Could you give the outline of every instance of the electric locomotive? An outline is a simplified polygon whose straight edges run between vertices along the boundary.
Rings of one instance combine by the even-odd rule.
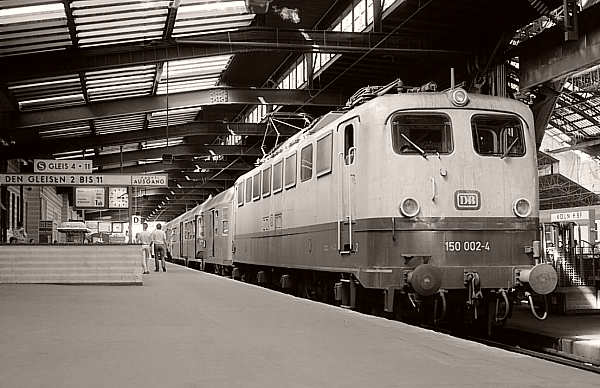
[[[303,296],[369,311],[386,311],[400,317],[419,317],[439,323],[448,315],[491,324],[506,321],[512,302],[528,296],[534,315],[545,318],[534,309],[533,296],[550,294],[557,285],[557,274],[550,264],[541,262],[540,256],[536,149],[532,114],[526,105],[511,99],[469,93],[458,87],[445,92],[426,91],[429,86],[410,93],[395,83],[382,88],[366,88],[352,98],[345,109],[327,114],[264,157],[256,168],[237,179],[234,189],[224,194],[231,206],[217,205],[232,210],[227,220],[228,235],[218,241],[196,235],[196,247],[208,248],[214,255],[199,254],[209,270],[254,282],[296,291]],[[199,221],[215,225],[215,212],[203,204]],[[223,250],[215,249],[214,244],[225,244]],[[223,258],[217,258],[214,252],[222,252]]]
[[[328,114],[314,125],[292,137],[274,152],[266,156],[258,167],[244,175],[236,183],[236,194],[233,262],[235,269],[265,283],[269,274],[284,288],[296,285],[307,295],[322,299],[332,294],[340,305],[352,308],[365,303],[399,315],[427,312],[438,323],[450,309],[475,319],[486,316],[490,322],[502,322],[507,318],[512,300],[529,297],[533,307],[532,295],[547,295],[556,288],[557,274],[549,264],[539,262],[538,195],[535,136],[532,113],[526,105],[511,99],[468,93],[459,87],[446,92],[386,93],[390,88],[382,92],[369,88],[354,98],[348,109]]]

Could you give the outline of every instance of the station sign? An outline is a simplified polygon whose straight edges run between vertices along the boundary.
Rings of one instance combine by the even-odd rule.
[[[75,208],[105,208],[105,203],[106,193],[104,187],[75,187]]]
[[[34,172],[37,173],[92,173],[93,164],[91,160],[64,160],[42,159],[34,159]]]
[[[575,221],[588,220],[590,219],[589,215],[589,211],[585,210],[580,211],[564,212],[551,214],[551,222],[562,222]]]
[[[106,174],[0,174],[0,185],[9,185],[42,186],[46,185],[51,186],[115,186],[126,187],[130,186],[139,187],[168,187],[168,174],[144,175]]]

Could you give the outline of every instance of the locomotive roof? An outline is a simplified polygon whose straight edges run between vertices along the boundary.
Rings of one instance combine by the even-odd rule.
[[[350,117],[362,114],[363,112],[370,111],[392,101],[394,106],[389,108],[389,113],[400,110],[428,110],[432,109],[449,110],[483,110],[509,112],[515,113],[532,123],[532,114],[528,106],[517,100],[506,98],[473,93],[469,93],[469,103],[463,107],[454,106],[446,92],[419,92],[417,93],[407,93],[387,94],[379,96],[344,111],[332,111],[316,120],[312,125],[299,132],[284,142],[276,149],[263,158],[258,166],[239,177],[235,184],[255,174],[263,165],[296,146],[302,140],[308,137],[316,137]],[[387,119],[387,114],[381,120]]]

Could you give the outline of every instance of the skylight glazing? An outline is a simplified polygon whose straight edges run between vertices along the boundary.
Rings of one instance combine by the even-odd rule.
[[[167,145],[167,140],[166,138],[164,139],[159,139],[155,140],[147,141],[142,144],[144,150],[145,149],[149,149],[166,147]],[[169,138],[168,143],[169,147],[178,145],[183,144],[183,138],[181,137],[176,137],[172,138]]]
[[[174,37],[190,36],[220,31],[236,29],[250,25],[254,18],[254,14],[248,13],[244,1],[236,0],[224,0],[220,1],[208,0],[182,0],[179,6],[172,35]]]
[[[8,83],[7,87],[17,101],[21,111],[55,108],[73,105],[84,104],[85,102],[81,85],[80,79],[78,75],[67,75],[64,76],[40,78]]]
[[[0,2],[0,56],[19,54],[31,52],[61,49],[72,45],[67,24],[67,19],[63,2],[52,2],[40,0],[7,0]]]
[[[168,94],[205,89],[210,88],[217,85],[221,74],[227,67],[233,55],[228,54],[215,56],[199,58],[170,61],[164,63],[157,91],[158,95],[167,93],[167,79],[168,81]]]
[[[85,82],[90,102],[147,95],[151,94],[154,82],[156,65],[146,65],[144,66],[137,66],[107,70],[97,71],[93,71],[85,73]]]
[[[54,159],[58,159],[62,160],[69,159],[79,159],[93,157],[95,154],[93,149],[87,149],[83,150],[77,151],[72,151],[60,153],[54,153],[53,155]]]
[[[128,115],[98,119],[94,120],[94,125],[97,136],[98,135],[113,133],[126,132],[130,131],[141,130],[144,128],[145,118],[145,114],[136,114],[132,115]]]
[[[174,125],[183,124],[194,121],[200,109],[199,107],[191,107],[193,108],[173,109],[169,109],[168,119],[168,123],[170,126]],[[167,125],[167,110],[154,112],[148,115],[148,127],[151,128],[159,127],[163,127]]]
[[[133,144],[129,144],[110,146],[104,146],[99,150],[99,154],[102,155],[114,154],[122,152],[129,152],[139,150],[139,146],[138,142]]]
[[[146,0],[142,1],[122,0],[83,0],[71,2],[71,7],[75,22],[77,34],[78,45],[83,47],[88,46],[123,43],[128,42],[161,39],[165,25],[170,1],[166,0]]]
[[[74,122],[51,125],[40,127],[38,130],[38,134],[41,139],[66,138],[77,137],[82,136],[86,136],[91,134],[91,129],[89,123],[86,121],[81,121],[79,122]]]

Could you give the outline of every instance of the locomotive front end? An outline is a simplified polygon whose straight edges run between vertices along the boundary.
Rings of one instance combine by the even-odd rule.
[[[385,171],[373,172],[377,175],[377,193],[370,187],[370,197],[375,200],[370,207],[372,213],[387,214],[396,211],[392,221],[392,244],[386,243],[384,235],[373,235],[370,247],[387,246],[386,252],[377,255],[391,268],[396,268],[394,281],[403,284],[400,297],[406,297],[408,308],[433,299],[437,318],[451,308],[469,311],[476,319],[488,312],[494,315],[491,320],[500,322],[508,317],[512,300],[528,298],[533,307],[533,296],[550,294],[557,285],[557,274],[552,266],[540,260],[536,150],[532,114],[525,105],[513,100],[483,95],[470,95],[460,88],[447,93],[425,93],[413,96],[398,96],[400,108],[391,111],[387,118],[384,140],[389,141],[388,153],[376,157],[384,159]],[[537,318],[545,318],[534,309]]]

